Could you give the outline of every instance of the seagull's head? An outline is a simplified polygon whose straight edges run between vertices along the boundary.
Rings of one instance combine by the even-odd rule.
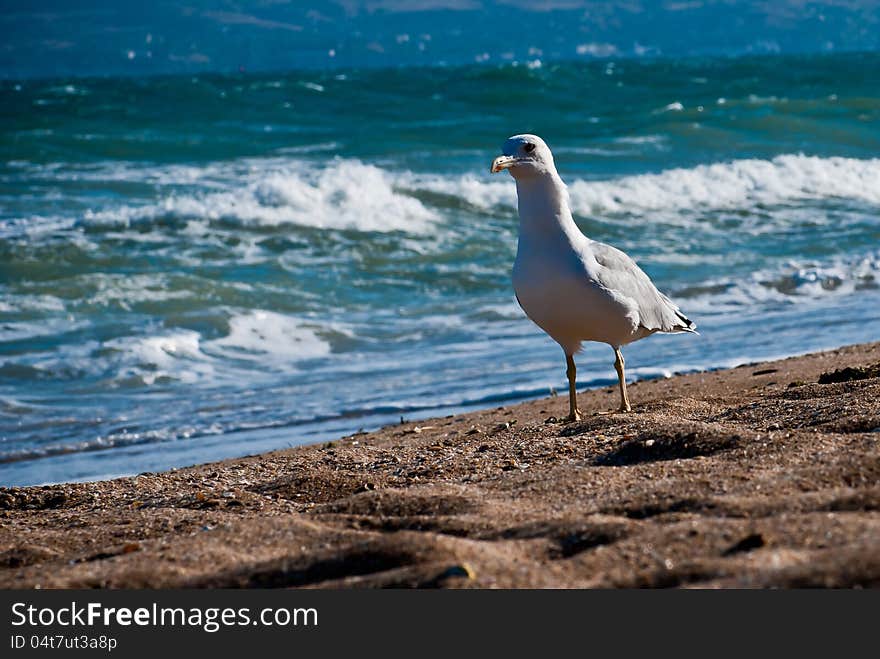
[[[502,148],[502,155],[494,159],[490,169],[490,173],[496,173],[506,169],[515,178],[522,178],[545,175],[555,172],[555,166],[551,151],[544,141],[538,136],[529,134],[520,134],[508,138]]]

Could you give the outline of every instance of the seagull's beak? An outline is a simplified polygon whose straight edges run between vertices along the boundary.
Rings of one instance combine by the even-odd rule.
[[[493,160],[490,170],[491,173],[496,173],[514,166],[517,162],[517,157],[506,155],[502,155]]]

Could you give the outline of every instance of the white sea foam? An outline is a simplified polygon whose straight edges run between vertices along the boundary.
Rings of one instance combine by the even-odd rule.
[[[193,296],[192,291],[173,288],[168,277],[162,274],[144,274],[138,275],[97,273],[79,277],[82,283],[90,292],[87,298],[89,304],[104,306],[117,305],[123,309],[130,310],[132,304],[153,303],[175,299],[185,299]]]
[[[35,311],[40,312],[50,312],[63,311],[65,307],[64,301],[57,297],[50,295],[12,295],[4,292],[4,298],[0,304],[0,311],[7,312],[31,312]]]
[[[681,102],[675,101],[661,108],[659,108],[653,111],[653,114],[657,114],[674,111],[676,112],[683,111],[684,107]]]
[[[648,212],[723,209],[749,209],[761,205],[776,205],[830,198],[849,199],[871,204],[880,204],[880,159],[826,158],[802,155],[782,155],[771,160],[749,159],[684,168],[601,181],[576,179],[563,175],[568,184],[573,212],[583,215],[642,215]],[[499,205],[516,208],[515,187],[507,180],[483,180],[472,175],[458,177],[418,176],[402,176],[402,185],[460,197],[475,207],[487,209]]]
[[[341,146],[339,142],[331,141],[304,145],[288,147],[284,147],[277,150],[277,153],[299,155],[320,152],[331,152],[339,150]]]
[[[479,177],[472,174],[447,177],[432,175],[414,175],[408,174],[401,177],[400,185],[404,188],[416,192],[420,190],[425,190],[462,199],[472,206],[478,208],[487,209],[500,205],[516,208],[516,191],[514,185],[508,180],[483,180]]]
[[[68,231],[75,225],[75,219],[71,217],[31,215],[27,217],[11,218],[0,220],[0,238],[4,238],[16,236],[26,236],[31,240],[38,240],[53,233]]]
[[[618,48],[613,44],[602,42],[589,42],[585,43],[579,44],[576,47],[576,53],[579,55],[588,55],[599,58],[609,57],[618,54]]]
[[[141,337],[123,337],[105,342],[104,346],[118,351],[120,363],[116,379],[138,378],[149,386],[164,378],[190,383],[211,378],[215,371],[213,360],[200,349],[201,338],[197,332],[189,330],[176,330],[161,335]]]
[[[39,322],[31,321],[24,321],[0,322],[0,343],[32,339],[36,337],[57,335],[75,331],[81,329],[88,324],[83,321],[77,321],[67,317],[42,318]],[[6,311],[0,302],[0,312]]]
[[[415,198],[396,191],[394,176],[382,169],[353,160],[335,160],[329,166],[319,167],[300,162],[291,164],[288,160],[283,166],[251,168],[237,181],[230,180],[223,191],[186,194],[171,193],[157,203],[140,206],[125,206],[86,212],[86,223],[131,223],[165,217],[234,221],[249,225],[269,225],[292,224],[327,229],[348,229],[366,231],[423,233],[438,216]]]
[[[227,336],[208,342],[205,347],[210,353],[230,358],[265,361],[267,355],[271,355],[272,359],[290,362],[325,356],[331,352],[331,345],[319,336],[314,329],[304,326],[300,320],[292,317],[264,310],[255,310],[246,313],[232,316],[229,321],[229,332]]]
[[[133,163],[98,164],[72,169],[55,164],[35,166],[42,176],[59,179],[71,178],[149,182],[158,188],[159,198],[139,205],[101,206],[84,213],[85,224],[129,224],[171,217],[187,222],[228,221],[249,225],[275,225],[290,224],[327,229],[350,229],[366,231],[401,231],[416,235],[428,233],[442,217],[443,209],[421,195],[426,191],[461,200],[477,209],[516,208],[516,189],[506,177],[491,177],[487,173],[454,175],[426,174],[387,169],[350,159],[336,159],[320,164],[285,156],[196,165],[141,166]],[[736,210],[825,199],[850,199],[861,203],[880,204],[880,160],[787,154],[769,160],[744,159],[598,181],[574,178],[563,171],[575,213],[588,216],[643,215],[666,211],[673,217],[683,211]],[[8,232],[35,231],[40,227],[61,230],[60,218],[4,220],[3,226]],[[663,135],[621,136],[614,144],[663,148]]]
[[[689,312],[717,313],[747,306],[786,303],[807,299],[819,299],[831,296],[845,296],[863,289],[880,289],[880,251],[849,258],[834,258],[823,261],[791,260],[773,268],[762,269],[743,277],[714,279],[703,283],[697,288],[684,289],[672,294]]]
[[[667,141],[666,136],[653,134],[651,135],[629,136],[623,136],[612,140],[616,143],[625,144],[640,145],[644,144],[659,145]]]
[[[243,378],[255,379],[254,362],[260,363],[259,371],[295,371],[298,362],[328,355],[331,351],[330,343],[319,335],[317,330],[307,326],[299,319],[268,311],[255,310],[231,315],[227,334],[221,338],[207,340],[198,332],[186,329],[173,329],[143,336],[124,336],[104,342],[97,353],[92,352],[92,360],[103,362],[97,366],[121,384],[135,379],[149,386],[167,379],[188,383],[220,383]],[[234,363],[245,362],[239,369]]]
[[[696,207],[720,209],[753,207],[760,204],[769,205],[824,198],[847,198],[880,205],[880,159],[863,160],[837,157],[823,158],[800,155],[783,155],[770,160],[751,159],[700,166],[689,169],[674,169],[655,174],[648,174],[598,182],[574,181],[569,187],[574,210],[583,214],[636,213],[653,210],[682,210]]]

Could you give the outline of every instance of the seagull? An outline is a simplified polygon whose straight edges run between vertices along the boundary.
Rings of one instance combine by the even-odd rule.
[[[530,134],[519,134],[506,139],[500,155],[491,163],[491,174],[507,170],[516,181],[520,223],[517,253],[513,268],[513,285],[517,300],[527,316],[561,346],[566,356],[570,414],[566,420],[572,422],[583,418],[576,399],[576,368],[574,357],[585,340],[607,343],[613,348],[621,398],[619,412],[632,411],[626,389],[624,363],[621,347],[655,333],[696,333],[696,327],[669,298],[659,291],[650,279],[628,255],[612,246],[590,239],[582,233],[573,220],[567,189],[556,169],[551,151],[541,138]]]

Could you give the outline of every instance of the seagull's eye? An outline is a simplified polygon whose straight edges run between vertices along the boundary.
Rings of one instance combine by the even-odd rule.
[[[536,145],[532,143],[526,143],[524,147],[525,152],[530,153],[534,151],[536,147]]]

